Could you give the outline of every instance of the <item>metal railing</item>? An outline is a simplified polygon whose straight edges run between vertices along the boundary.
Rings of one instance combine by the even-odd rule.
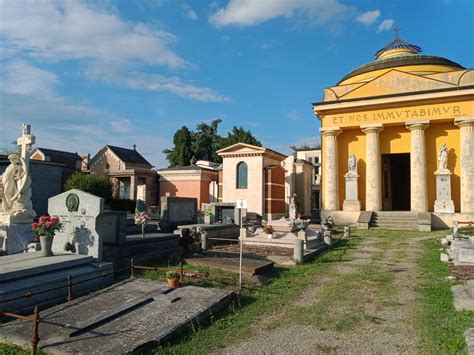
[[[28,317],[10,312],[4,311],[0,311],[0,317],[6,317],[15,319],[28,321],[32,322],[32,336],[30,341],[31,343],[31,352],[33,355],[36,354],[40,338],[38,332],[39,325],[40,319],[40,314],[39,307],[35,305],[33,316]]]

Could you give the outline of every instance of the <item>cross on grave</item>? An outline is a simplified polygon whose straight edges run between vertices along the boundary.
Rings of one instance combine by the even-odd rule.
[[[31,150],[32,146],[35,142],[35,136],[31,134],[31,125],[30,125],[23,123],[22,126],[22,136],[17,139],[17,145],[21,147],[21,157],[25,160],[25,164],[28,169],[29,166],[29,157]]]

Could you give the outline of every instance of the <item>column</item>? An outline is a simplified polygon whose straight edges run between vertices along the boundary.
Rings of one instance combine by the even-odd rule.
[[[454,122],[460,129],[460,141],[461,187],[461,204],[460,213],[474,213],[474,117],[456,118]]]
[[[324,167],[323,178],[324,200],[324,204],[323,206],[324,210],[339,210],[338,181],[338,160],[337,137],[343,130],[338,127],[329,127],[327,128],[321,128],[320,131],[324,139],[323,152],[324,156],[323,161]]]
[[[379,137],[379,133],[384,129],[382,124],[370,124],[361,126],[362,131],[366,134],[366,207],[366,211],[379,211],[382,207],[382,192],[381,169],[381,159]]]
[[[427,178],[426,155],[425,130],[429,125],[429,121],[410,121],[406,123],[406,128],[411,131],[410,167],[410,184],[411,212],[428,212]]]

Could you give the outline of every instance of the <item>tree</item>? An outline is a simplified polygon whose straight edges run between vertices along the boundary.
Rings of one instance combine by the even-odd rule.
[[[230,133],[229,131],[227,137],[221,139],[220,148],[222,148],[238,143],[244,143],[251,144],[257,146],[262,146],[262,143],[253,136],[250,130],[246,130],[242,127],[237,127],[235,125]]]
[[[190,161],[193,156],[192,145],[192,133],[186,126],[182,126],[174,135],[173,139],[174,149],[167,149],[163,151],[166,155],[171,167],[182,166],[188,165]]]
[[[208,160],[214,162],[219,162],[220,159],[216,152],[218,149],[221,138],[217,133],[218,126],[222,121],[221,119],[217,119],[208,124],[203,122],[197,125],[197,129],[193,136],[193,149],[194,155],[197,160]]]

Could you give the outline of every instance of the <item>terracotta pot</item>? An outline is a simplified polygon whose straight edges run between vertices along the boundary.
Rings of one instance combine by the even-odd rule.
[[[167,279],[168,286],[171,288],[177,288],[181,286],[180,281],[180,279],[178,278],[173,278],[171,279]]]
[[[39,236],[41,248],[41,252],[40,250],[41,255],[47,257],[52,256],[54,255],[52,251],[52,245],[54,237],[54,235],[50,235],[44,236],[40,235],[42,236]]]

